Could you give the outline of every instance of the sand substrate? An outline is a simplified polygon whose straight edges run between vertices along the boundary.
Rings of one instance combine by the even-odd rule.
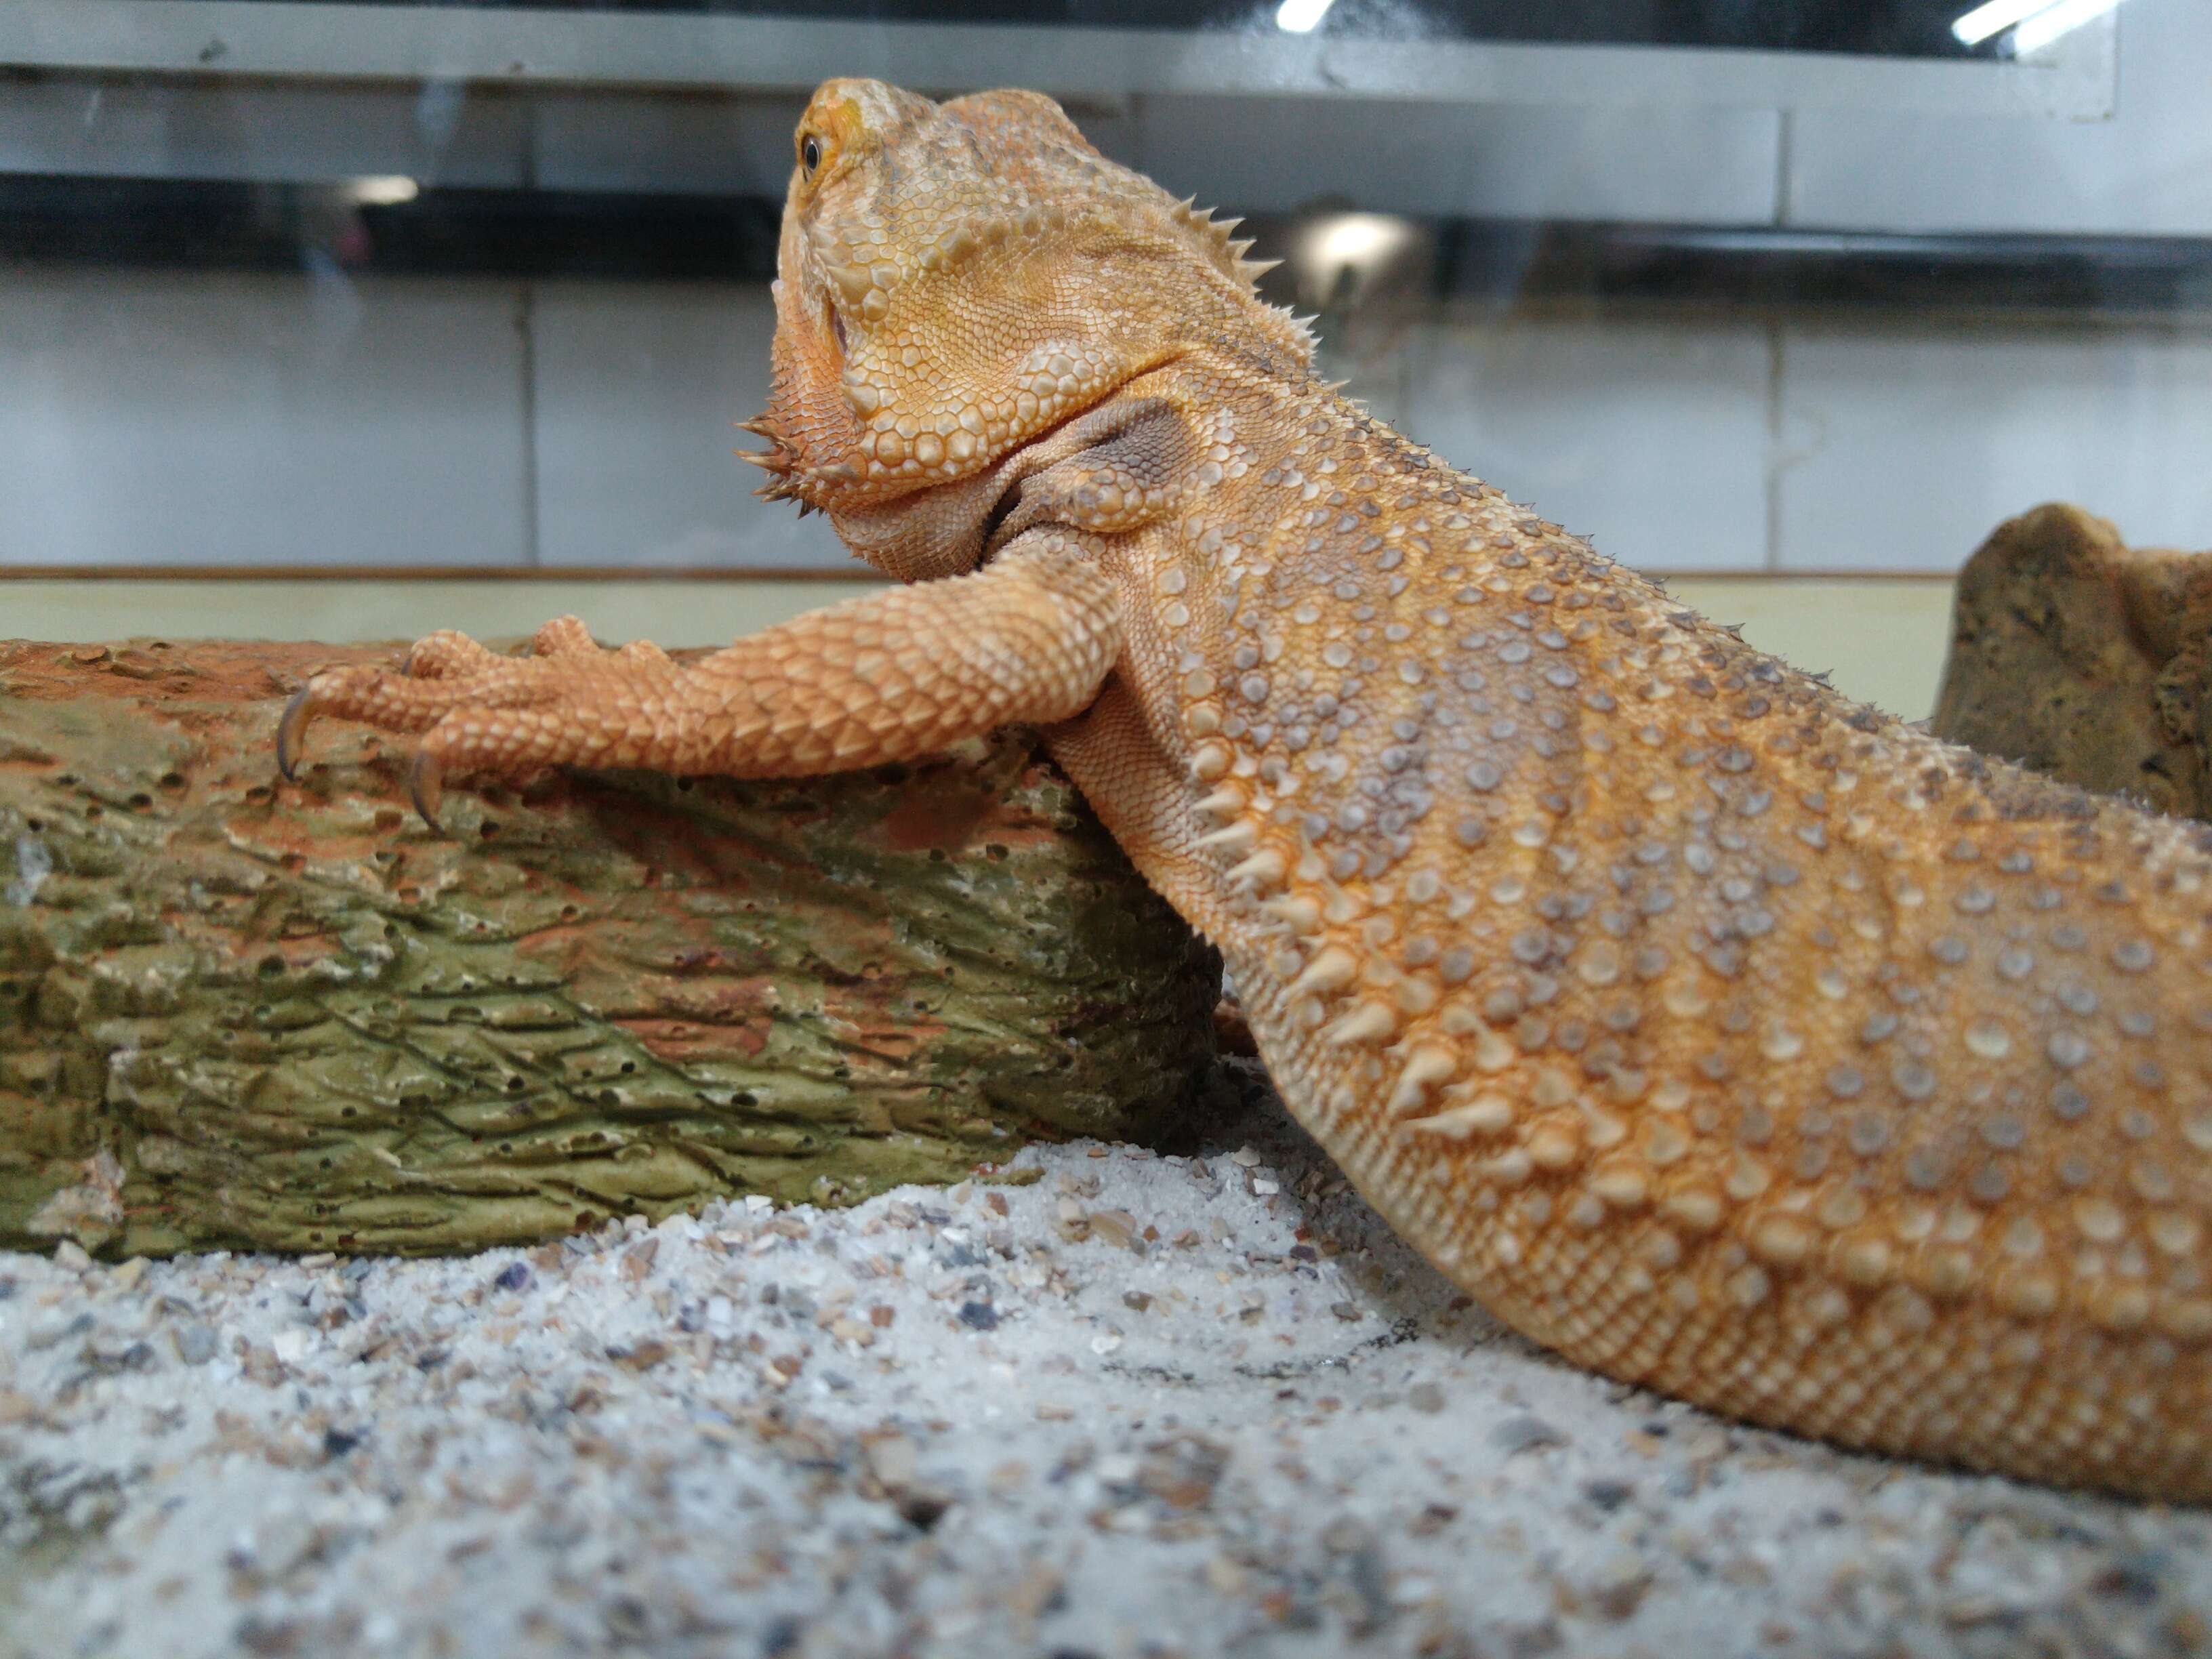
[[[1259,1092],[1188,1158],[1086,1143],[1027,1151],[1000,1181],[901,1191],[841,1212],[734,1203],[696,1218],[456,1260],[210,1257],[109,1266],[0,1255],[0,1651],[38,1656],[1083,1655],[1328,1655],[2191,1654],[2212,1648],[2212,1517],[1845,1455],[1584,1376],[1500,1330],[1391,1236],[1273,1103]]]

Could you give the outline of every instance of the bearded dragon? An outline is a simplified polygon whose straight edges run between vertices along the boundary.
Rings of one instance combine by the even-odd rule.
[[[1386,1219],[1504,1322],[1583,1365],[1739,1417],[1856,1447],[2170,1499],[2212,1498],[2212,842],[2206,831],[2035,779],[1857,706],[1678,605],[1655,586],[1370,417],[1317,379],[1307,329],[1259,297],[1248,242],[1091,147],[1048,98],[1004,90],[939,103],[868,80],[823,85],[799,124],[780,247],[764,494],[823,512],[850,549],[903,584],[799,617],[685,667],[645,643],[604,653],[573,617],[547,625],[527,659],[434,634],[398,672],[349,668],[316,677],[285,713],[278,747],[288,775],[319,714],[420,732],[416,799],[434,826],[442,781],[573,764],[756,776],[814,774],[917,757],[1005,723],[1031,723],[1146,877],[1222,951],[1281,1097]]]

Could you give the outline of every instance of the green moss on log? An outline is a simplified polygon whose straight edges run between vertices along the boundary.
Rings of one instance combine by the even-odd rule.
[[[300,786],[277,782],[270,746],[280,697],[318,666],[388,654],[326,647],[141,643],[109,648],[0,645],[0,1245],[33,1247],[66,1236],[108,1255],[221,1247],[428,1252],[544,1238],[622,1212],[656,1217],[729,1193],[843,1203],[902,1182],[953,1180],[1039,1136],[1144,1136],[1196,1096],[1211,1066],[1217,967],[1024,738],[1008,735],[940,763],[796,783],[556,774],[526,787],[450,795],[447,838],[434,837],[404,808],[405,744],[343,724],[319,726]]]

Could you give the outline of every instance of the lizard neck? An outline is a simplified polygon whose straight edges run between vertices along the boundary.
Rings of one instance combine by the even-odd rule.
[[[1444,984],[1466,981],[1484,940],[1486,872],[1498,866],[1542,885],[1566,878],[1574,860],[1544,855],[1583,784],[1591,744],[1610,751],[1624,677],[1709,709],[1722,731],[1746,687],[1778,688],[1784,672],[1668,602],[1658,590],[1472,477],[1453,470],[1316,380],[1287,380],[1200,353],[1140,389],[1183,408],[1192,458],[1171,507],[1138,532],[1106,539],[1103,555],[1123,592],[1128,643],[1120,674],[1177,785],[1149,836],[1175,854],[1162,883],[1231,954],[1249,989],[1304,969],[1283,951],[1285,937],[1313,936],[1312,908],[1378,940],[1369,970],[1395,955],[1406,972]],[[1193,826],[1195,848],[1164,821],[1179,816]],[[1383,917],[1403,924],[1389,951]]]

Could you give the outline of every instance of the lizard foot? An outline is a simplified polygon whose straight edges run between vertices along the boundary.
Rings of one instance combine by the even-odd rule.
[[[433,633],[414,645],[400,671],[349,666],[316,676],[291,699],[278,726],[277,764],[285,779],[295,781],[307,733],[313,720],[326,715],[362,720],[386,730],[424,732],[409,780],[417,811],[435,829],[444,778],[455,770],[518,775],[557,763],[650,764],[662,759],[680,671],[661,648],[643,641],[603,652],[575,617],[562,617],[538,629],[528,657],[506,657],[453,630]]]

